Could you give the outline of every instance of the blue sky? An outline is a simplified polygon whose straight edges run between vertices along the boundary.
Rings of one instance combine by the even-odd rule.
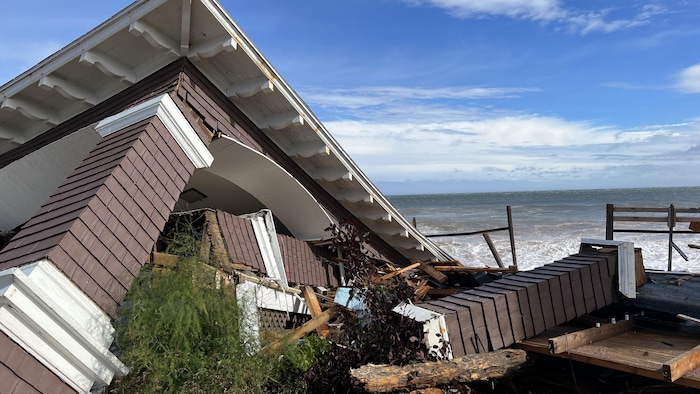
[[[599,1],[525,0],[223,0],[222,5],[367,174],[387,194],[700,185],[697,157],[700,149],[700,2],[689,0],[644,1],[630,0]],[[128,5],[130,1],[26,1],[4,4],[0,24],[0,80],[7,81]]]

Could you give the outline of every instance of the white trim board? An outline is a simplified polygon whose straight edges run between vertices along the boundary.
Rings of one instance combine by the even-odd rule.
[[[195,166],[199,168],[209,167],[214,158],[191,125],[168,94],[163,94],[104,119],[95,126],[95,130],[103,137],[156,115],[163,123]]]
[[[107,349],[113,340],[114,330],[107,315],[86,295],[48,260],[42,260],[33,263],[0,271],[0,329],[25,350],[77,391],[83,393],[106,386],[110,383],[114,376],[124,376],[129,369]]]
[[[617,248],[618,260],[618,284],[620,292],[625,296],[629,298],[636,298],[635,260],[634,247],[634,243],[629,241],[604,240],[594,239],[581,239],[581,245],[604,246],[611,246]]]

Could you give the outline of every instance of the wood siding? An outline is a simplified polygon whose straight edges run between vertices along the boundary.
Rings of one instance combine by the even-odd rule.
[[[158,118],[154,117],[105,137],[55,192],[32,219],[28,221],[0,254],[0,270],[31,262],[47,257],[106,312],[113,316],[135,277],[145,262],[190,176],[194,170],[194,166]]]
[[[528,271],[519,272],[479,287],[433,301],[420,304],[424,308],[444,314],[453,351],[455,356],[497,350],[537,335],[546,330],[618,301],[619,297],[616,292],[617,258],[611,254],[594,255],[576,254],[556,262]]]
[[[56,375],[13,341],[4,333],[0,331],[0,393],[5,394],[57,393],[55,394],[62,394],[75,393],[76,391],[66,384]]]
[[[283,234],[278,234],[278,240],[288,282],[297,284],[330,287],[338,287],[338,274],[332,265],[328,263],[328,259],[322,259],[321,255],[327,257],[325,250],[310,246],[308,243]],[[216,215],[227,251],[232,262],[248,265],[266,274],[266,270],[256,238],[250,220],[219,210]]]
[[[304,186],[325,209],[333,219],[338,222],[355,216],[349,211],[313,179],[291,158],[284,152],[271,140],[220,91],[187,59],[183,59],[183,76],[175,94],[194,111],[202,123],[212,134],[221,133],[231,137],[266,156],[282,167]],[[363,227],[362,232],[369,232],[369,250],[379,258],[385,258],[397,264],[409,265],[408,259],[374,233],[360,223]]]

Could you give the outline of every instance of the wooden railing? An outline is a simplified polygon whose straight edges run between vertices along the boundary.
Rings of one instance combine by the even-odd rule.
[[[517,271],[517,262],[513,227],[512,212],[511,206],[506,206],[507,220],[507,227],[503,227],[483,230],[467,232],[446,233],[425,235],[427,237],[443,237],[466,236],[482,234],[482,235],[487,243],[492,254],[498,265],[502,269],[506,269],[504,264],[489,234],[493,232],[508,231],[511,249],[513,270]],[[416,225],[414,218],[414,226]]]
[[[606,209],[606,240],[614,240],[614,233],[668,234],[668,271],[672,271],[673,250],[677,251],[684,260],[688,261],[688,257],[678,246],[674,241],[674,235],[681,234],[697,234],[700,229],[700,208],[676,208],[673,204],[666,208],[648,208],[626,207],[616,207],[612,204],[607,204]],[[618,228],[614,225],[618,222],[666,223],[666,229],[642,229]],[[688,229],[676,229],[679,223],[689,223]]]

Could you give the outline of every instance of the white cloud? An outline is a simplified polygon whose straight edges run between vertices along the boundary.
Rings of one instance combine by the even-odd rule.
[[[440,99],[459,100],[494,99],[519,97],[522,93],[539,92],[539,88],[515,87],[477,87],[461,86],[445,88],[416,88],[393,86],[375,86],[347,89],[313,89],[303,90],[306,101],[327,107],[359,108],[364,107],[386,104],[391,102],[413,100],[436,100]]]
[[[679,73],[678,81],[676,87],[681,91],[687,93],[700,93],[700,64],[697,64],[684,69]]]
[[[659,166],[678,166],[693,158],[693,152],[688,150],[688,146],[700,146],[700,121],[661,125],[651,125],[630,129],[622,129],[612,126],[494,108],[470,106],[452,107],[429,101],[408,103],[404,100],[389,101],[378,94],[376,98],[381,105],[366,104],[348,109],[340,109],[336,114],[341,120],[324,120],[325,125],[340,143],[374,181],[420,181],[475,180],[492,181],[518,179],[561,180],[606,178],[631,173],[632,168]],[[427,95],[441,89],[431,89],[417,96]],[[385,88],[383,92],[395,92],[401,89]],[[352,114],[353,119],[348,121],[348,114]]]
[[[563,7],[561,0],[405,0],[408,4],[419,5],[426,5],[444,9],[457,18],[470,18],[503,16],[511,18],[545,22],[557,22],[568,26],[570,31],[583,34],[599,31],[605,33],[644,25],[650,22],[652,18],[658,15],[668,13],[667,9],[661,5],[653,3],[634,8],[631,16],[616,18],[610,15],[619,10],[610,8],[595,10],[586,10]]]

